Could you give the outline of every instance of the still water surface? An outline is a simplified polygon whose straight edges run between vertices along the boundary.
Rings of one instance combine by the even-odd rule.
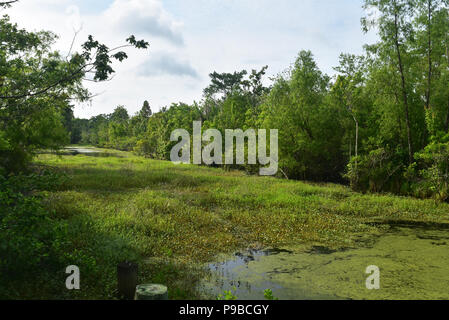
[[[231,290],[240,300],[255,299],[264,299],[263,291],[270,288],[278,299],[323,299],[449,299],[449,230],[447,226],[433,225],[391,224],[385,233],[357,248],[348,248],[336,251],[324,247],[292,248],[285,250],[267,250],[240,252],[231,258],[207,265],[210,274],[201,284],[201,290],[211,297],[221,294],[226,290]],[[381,290],[367,290],[365,281],[369,275],[364,272],[369,265],[379,266],[381,273]]]

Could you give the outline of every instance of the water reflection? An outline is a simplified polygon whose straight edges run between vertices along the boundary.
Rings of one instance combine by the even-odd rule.
[[[321,246],[310,247],[306,250],[299,248],[260,250],[250,250],[237,253],[232,257],[208,265],[209,275],[201,284],[201,291],[209,297],[215,297],[230,289],[241,300],[264,299],[264,289],[271,289],[275,297],[282,299],[306,300],[321,299],[449,299],[449,230],[447,225],[398,224],[393,222],[384,234],[360,244],[358,248],[348,248],[341,250],[334,250]],[[365,284],[368,276],[365,272],[368,265],[377,265],[381,271],[381,290],[367,290]]]
[[[239,300],[260,300],[264,299],[264,289],[271,289],[277,298],[286,299],[337,299],[336,296],[329,295],[311,294],[304,288],[290,288],[278,282],[273,278],[272,274],[277,273],[285,273],[289,275],[290,271],[284,271],[276,269],[270,270],[269,268],[260,272],[254,272],[253,268],[253,264],[258,264],[262,262],[261,258],[266,257],[274,257],[278,256],[279,261],[284,261],[286,256],[293,255],[293,251],[284,249],[273,248],[262,250],[250,250],[236,253],[233,258],[225,261],[209,264],[207,267],[211,274],[200,286],[205,295],[209,297],[215,297],[221,294],[225,291],[231,291],[237,296]]]
[[[82,155],[94,157],[115,157],[120,158],[124,157],[117,153],[111,152],[105,152],[99,149],[92,148],[86,147],[67,147],[63,149],[55,152],[42,152],[42,154],[54,154],[64,156],[70,155],[74,156],[78,155]]]

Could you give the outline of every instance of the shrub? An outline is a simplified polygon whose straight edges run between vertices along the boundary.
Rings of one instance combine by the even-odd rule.
[[[151,153],[151,149],[148,140],[144,139],[140,139],[142,140],[138,140],[135,147],[134,146],[133,152],[138,155],[141,156],[149,157]]]
[[[421,189],[421,192],[427,193],[440,200],[445,201],[449,200],[449,135],[433,137],[432,142],[419,153],[415,156],[417,160],[422,162],[423,169],[419,172],[423,180],[417,187]]]
[[[348,165],[347,173],[344,175],[350,182],[352,188],[357,191],[368,192],[399,191],[401,187],[402,173],[404,166],[399,153],[380,147],[380,148],[373,150],[367,154],[357,157],[353,157]]]
[[[13,291],[9,290],[9,285],[17,281],[36,278],[36,274],[43,270],[50,271],[60,267],[57,252],[64,242],[65,234],[65,226],[52,217],[51,213],[44,209],[42,202],[43,195],[34,191],[38,188],[51,187],[55,182],[55,176],[45,174],[26,176],[22,175],[5,177],[0,175],[0,297],[10,298]]]

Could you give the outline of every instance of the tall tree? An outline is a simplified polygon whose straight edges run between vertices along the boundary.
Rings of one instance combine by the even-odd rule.
[[[149,102],[146,100],[145,100],[139,114],[141,117],[147,120],[151,117],[152,113],[152,111]]]
[[[108,80],[114,72],[112,65],[113,60],[122,61],[127,58],[126,52],[120,50],[126,47],[133,47],[141,49],[148,48],[149,44],[143,40],[138,40],[133,36],[128,37],[126,45],[110,49],[109,47],[95,40],[93,36],[89,36],[87,41],[82,44],[80,52],[69,53],[66,57],[51,49],[57,37],[53,32],[31,32],[19,28],[17,24],[11,23],[9,16],[5,15],[0,20],[0,140],[1,149],[0,154],[0,169],[19,171],[23,170],[37,148],[56,148],[68,142],[68,136],[63,127],[63,115],[70,106],[73,99],[84,101],[90,98],[89,92],[83,85],[83,80],[87,79],[93,81],[99,82]],[[0,7],[8,7],[17,1],[2,1]]]
[[[355,170],[357,175],[359,144],[359,108],[364,82],[364,66],[366,62],[364,58],[362,57],[349,54],[342,54],[340,57],[340,65],[334,69],[340,73],[333,87],[333,91],[337,93],[341,101],[347,109],[354,121],[355,127]]]
[[[400,76],[402,100],[403,101],[405,124],[406,122],[409,163],[412,164],[414,159],[414,155],[410,114],[409,97],[405,63],[404,56],[407,51],[406,44],[407,40],[411,38],[413,30],[410,17],[413,15],[414,5],[414,0],[365,0],[364,8],[368,10],[375,8],[380,16],[373,19],[366,18],[362,18],[362,24],[365,32],[374,26],[378,27],[381,40],[382,49],[388,52],[390,48],[394,48],[394,52],[389,53],[394,54],[396,62],[395,64]]]
[[[204,96],[213,96],[217,94],[221,94],[224,101],[224,99],[235,90],[242,90],[243,82],[244,77],[249,73],[245,70],[243,70],[239,72],[229,73],[220,73],[214,72],[209,75],[211,79],[211,83],[204,91]]]

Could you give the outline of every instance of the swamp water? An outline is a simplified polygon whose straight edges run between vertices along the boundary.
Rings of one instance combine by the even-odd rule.
[[[362,242],[358,248],[350,248],[334,251],[324,247],[292,248],[280,250],[249,251],[236,254],[233,258],[208,265],[209,275],[200,285],[202,292],[209,297],[215,297],[230,289],[239,300],[264,299],[264,289],[271,289],[274,296],[282,300],[351,299],[449,299],[449,225],[435,225],[399,224],[389,224],[386,232],[367,242]],[[366,289],[366,268],[371,265],[378,266],[380,270],[380,290],[370,290]]]
[[[87,147],[67,147],[63,149],[56,152],[57,155],[71,155],[75,156],[78,155],[82,155],[94,157],[116,157],[120,158],[121,156],[117,153],[105,152],[100,149],[93,148]],[[49,152],[43,152],[45,154]]]

